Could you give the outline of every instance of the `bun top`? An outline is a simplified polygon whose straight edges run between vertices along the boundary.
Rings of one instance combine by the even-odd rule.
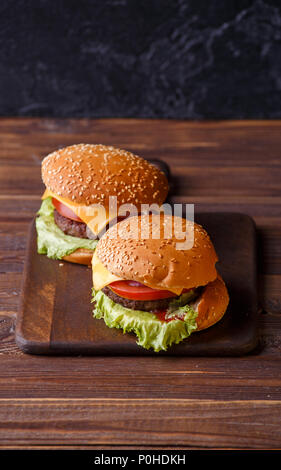
[[[108,207],[109,203],[109,196],[116,196],[118,204],[128,203],[133,204],[140,210],[140,204],[162,204],[166,198],[168,191],[168,182],[165,174],[155,166],[144,159],[130,152],[109,146],[88,144],[77,144],[55,151],[44,158],[42,162],[42,179],[48,189],[60,196],[76,203],[85,205],[98,204]]]
[[[192,288],[205,285],[217,278],[215,264],[218,259],[213,245],[206,231],[199,225],[182,218],[169,215],[162,214],[156,218],[152,214],[130,217],[110,228],[99,241],[96,248],[96,255],[104,267],[111,273],[123,279],[136,281],[160,289],[167,289]],[[181,231],[183,235],[179,236]]]

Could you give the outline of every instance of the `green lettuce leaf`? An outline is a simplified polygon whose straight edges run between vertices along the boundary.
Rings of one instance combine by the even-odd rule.
[[[197,327],[196,320],[197,314],[190,306],[186,306],[186,313],[183,320],[175,319],[168,322],[162,322],[153,313],[141,311],[137,311],[123,307],[123,306],[114,302],[101,291],[93,291],[92,301],[96,304],[92,315],[98,319],[103,319],[108,327],[113,328],[119,328],[123,330],[123,333],[134,332],[137,337],[137,344],[147,349],[152,348],[156,352],[166,349],[173,344],[177,344],[189,336]]]
[[[42,201],[42,204],[38,212],[38,217],[36,218],[37,240],[37,245],[38,253],[47,255],[50,258],[57,259],[61,259],[80,248],[89,249],[94,251],[97,244],[98,240],[84,239],[67,235],[57,226],[54,220],[54,207],[52,203],[52,198],[49,197]]]

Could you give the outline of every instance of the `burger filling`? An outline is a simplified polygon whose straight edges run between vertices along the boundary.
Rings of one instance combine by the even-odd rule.
[[[170,321],[176,314],[172,314],[177,311],[177,318],[181,317],[182,320],[185,314],[179,311],[177,307],[181,307],[194,300],[199,296],[200,289],[191,289],[179,296],[171,296],[162,298],[158,298],[149,300],[135,299],[129,299],[125,297],[119,295],[113,290],[113,286],[107,286],[102,289],[102,291],[104,294],[115,302],[125,307],[133,310],[137,310],[149,312],[152,312],[158,316],[160,320],[165,321]],[[156,295],[157,297],[157,290]]]
[[[52,197],[52,203],[55,207],[54,214],[54,220],[56,224],[66,235],[70,235],[76,237],[94,240],[101,237],[104,233],[109,227],[109,224],[106,224],[105,228],[99,232],[98,237],[91,231],[87,224],[82,221],[73,211],[59,201]],[[118,222],[124,219],[126,217],[124,216],[111,220],[111,224]]]
[[[81,238],[88,238],[86,234],[86,224],[82,222],[78,222],[70,219],[61,215],[57,210],[54,210],[54,220],[56,224],[65,234]]]
[[[197,329],[197,324],[196,319],[198,314],[192,306],[192,303],[198,295],[197,290],[188,291],[179,296],[175,296],[170,292],[172,296],[153,300],[128,299],[117,294],[111,289],[114,283],[97,291],[93,290],[92,301],[94,304],[93,316],[97,319],[103,319],[106,325],[111,328],[117,328],[122,329],[124,333],[134,332],[137,337],[137,344],[147,349],[151,348],[156,352],[165,350],[173,344],[179,343]],[[164,292],[151,289],[157,292]]]
[[[70,235],[75,237],[92,239],[96,239],[96,237],[93,233],[81,219],[70,209],[59,201],[52,197],[52,203],[54,207],[54,220],[56,224],[66,235]]]
[[[54,220],[56,224],[66,235],[70,235],[74,237],[76,237],[88,239],[96,239],[96,237],[89,228],[84,222],[81,222],[62,216],[55,208],[54,213]]]
[[[90,239],[86,230],[85,229],[86,224],[82,222],[76,221],[61,215],[55,208],[51,197],[48,197],[43,200],[36,219],[37,239],[37,243],[38,253],[47,255],[50,258],[57,259],[61,259],[66,256],[81,248],[94,251],[97,243],[97,240]]]

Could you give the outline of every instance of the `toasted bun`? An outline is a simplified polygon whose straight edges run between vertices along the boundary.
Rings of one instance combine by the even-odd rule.
[[[93,251],[81,248],[68,255],[63,257],[63,261],[68,261],[74,263],[86,265],[90,266],[92,261]]]
[[[83,205],[100,204],[107,208],[109,204],[109,196],[116,196],[119,204],[127,203],[134,204],[140,211],[140,205],[146,203],[150,204],[155,203],[161,205],[166,198],[168,191],[168,182],[165,174],[152,164],[142,158],[127,151],[103,145],[77,144],[55,151],[44,158],[42,162],[42,179],[48,189],[62,197]]]
[[[214,281],[209,283],[204,289],[202,293],[198,299],[191,305],[198,313],[197,320],[197,331],[199,331],[207,328],[218,322],[223,316],[225,314],[229,301],[229,297],[227,289],[224,282],[220,276]]]
[[[123,279],[134,280],[158,289],[191,288],[205,285],[218,277],[215,266],[217,257],[214,247],[206,231],[198,224],[194,223],[194,242],[191,249],[184,249],[183,245],[184,241],[179,234],[180,230],[187,233],[187,240],[192,239],[193,229],[193,223],[181,218],[163,214],[158,218],[149,215],[135,216],[120,222],[108,230],[98,243],[96,250],[96,255],[105,268],[111,273]],[[148,230],[146,232],[142,231],[143,226]],[[167,229],[171,230],[169,236]]]

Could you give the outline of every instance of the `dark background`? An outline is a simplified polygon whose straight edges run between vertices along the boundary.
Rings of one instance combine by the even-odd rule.
[[[281,0],[185,0],[29,0],[0,0],[0,116],[109,117],[138,117],[208,119],[235,118],[281,118]]]

